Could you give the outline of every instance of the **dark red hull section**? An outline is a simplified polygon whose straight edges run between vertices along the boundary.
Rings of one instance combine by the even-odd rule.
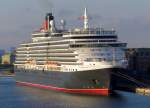
[[[97,95],[109,95],[111,92],[111,90],[107,89],[74,89],[60,88],[51,86],[47,86],[39,84],[36,84],[24,82],[18,82],[20,81],[16,82],[18,86],[19,85],[24,86],[28,86],[40,88],[50,90],[61,91],[67,93],[74,93],[85,94],[89,94],[92,95],[90,94]]]

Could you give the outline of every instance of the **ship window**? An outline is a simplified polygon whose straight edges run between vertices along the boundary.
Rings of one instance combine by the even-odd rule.
[[[74,44],[70,45],[71,48],[75,48],[88,47],[123,47],[127,45],[123,43],[121,44]]]
[[[95,51],[95,49],[91,49],[91,51]]]
[[[71,39],[86,39],[84,38],[88,39],[92,39],[97,38],[104,39],[113,38],[114,39],[115,38],[116,40],[117,36],[113,36],[109,35],[111,36],[85,36],[75,37],[71,37]]]

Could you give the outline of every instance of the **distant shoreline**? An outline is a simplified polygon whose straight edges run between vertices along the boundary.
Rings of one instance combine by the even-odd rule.
[[[14,77],[16,75],[14,74],[10,75],[6,75],[0,74],[0,77]]]

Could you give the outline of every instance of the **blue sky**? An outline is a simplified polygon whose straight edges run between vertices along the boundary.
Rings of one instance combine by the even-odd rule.
[[[82,22],[78,20],[78,18],[83,12],[85,5],[88,9],[89,14],[91,18],[90,22],[91,26],[102,26],[108,28],[114,28],[117,30],[118,34],[120,40],[127,42],[129,47],[150,47],[150,12],[149,14],[150,6],[150,0],[1,0],[0,3],[0,48],[4,48],[7,49],[12,46],[16,46],[24,41],[27,41],[31,39],[31,33],[34,31],[39,29],[44,18],[45,13],[52,10],[54,13],[56,19],[57,25],[58,26],[59,26],[61,17],[67,21],[67,25],[71,27],[73,26],[77,27],[82,25]]]

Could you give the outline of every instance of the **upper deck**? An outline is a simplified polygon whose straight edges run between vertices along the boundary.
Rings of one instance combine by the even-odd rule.
[[[113,30],[106,30],[102,28],[97,28],[83,29],[75,28],[75,29],[60,31],[56,32],[58,31],[52,33],[50,32],[45,31],[47,32],[35,32],[32,34],[32,38],[43,37],[53,37],[51,36],[55,37],[59,37],[61,36],[65,37],[78,36],[117,36],[117,35],[116,31],[112,29]]]
[[[69,30],[66,32],[64,32],[64,35],[70,34],[71,35],[85,35],[83,34],[88,35],[98,35],[107,36],[112,35],[110,36],[115,35],[117,35],[116,31],[112,29],[113,30],[106,30],[102,28],[92,28],[84,29],[74,28],[76,29]]]

